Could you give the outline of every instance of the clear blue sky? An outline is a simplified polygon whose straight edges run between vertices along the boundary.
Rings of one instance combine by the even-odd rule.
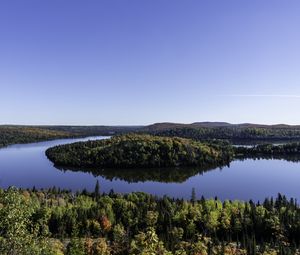
[[[214,121],[300,124],[300,1],[268,0],[194,0],[80,0],[2,0],[0,4],[0,123],[29,124],[144,124],[166,121],[188,123],[198,121]]]

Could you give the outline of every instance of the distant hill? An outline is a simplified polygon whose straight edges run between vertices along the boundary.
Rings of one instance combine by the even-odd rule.
[[[189,125],[200,127],[225,127],[232,126],[234,125],[226,122],[195,122]]]
[[[140,128],[142,129],[152,131],[157,130],[155,131],[162,130],[178,128],[259,128],[290,129],[300,129],[300,125],[275,124],[273,125],[261,124],[249,123],[245,123],[233,124],[226,122],[196,122],[189,124],[177,123],[167,122],[164,122],[160,123],[156,123],[146,126]]]
[[[278,124],[270,125],[264,124],[246,123],[233,124],[225,122],[195,122],[189,125],[192,125],[190,126],[207,127],[229,127],[252,128],[289,128],[293,129],[296,128],[300,128],[300,125],[296,125]]]
[[[189,127],[190,125],[190,124],[172,123],[166,122],[162,122],[164,123],[156,123],[146,126],[145,126],[140,130],[147,131],[155,131],[171,129],[178,128]]]

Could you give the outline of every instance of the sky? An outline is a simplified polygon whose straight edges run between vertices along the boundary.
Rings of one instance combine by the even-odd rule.
[[[242,123],[246,122],[272,124],[279,123],[300,124],[300,1],[294,0],[179,0],[2,0],[0,4],[0,124],[141,125],[157,122],[172,122],[189,123],[201,121],[224,121],[234,123]]]

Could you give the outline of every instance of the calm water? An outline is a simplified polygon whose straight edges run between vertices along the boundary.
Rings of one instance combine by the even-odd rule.
[[[108,192],[112,189],[117,192],[122,192],[141,191],[159,195],[161,196],[165,194],[173,197],[186,198],[190,198],[192,188],[195,188],[197,197],[203,195],[207,198],[216,196],[222,199],[263,200],[265,197],[276,196],[278,192],[294,198],[300,199],[300,163],[289,162],[282,160],[255,160],[235,161],[231,163],[230,167],[218,168],[202,172],[195,168],[179,169],[175,169],[168,171],[162,169],[146,171],[142,170],[106,170],[100,176],[96,177],[91,174],[78,171],[74,172],[69,170],[63,171],[56,168],[53,165],[45,156],[45,150],[49,147],[60,144],[64,144],[81,140],[96,139],[95,137],[81,139],[67,139],[20,145],[14,145],[6,148],[0,149],[0,186],[5,188],[11,185],[24,188],[31,188],[34,186],[38,188],[58,187],[73,190],[84,189],[93,190],[97,179],[99,180],[102,191]],[[106,137],[97,137],[97,139],[102,139]]]

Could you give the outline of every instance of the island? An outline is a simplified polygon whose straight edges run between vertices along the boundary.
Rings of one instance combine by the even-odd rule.
[[[78,142],[70,144],[56,146],[48,149],[46,152],[47,157],[58,166],[83,167],[125,168],[150,167],[148,168],[161,167],[193,166],[226,165],[233,159],[233,152],[230,148],[224,149],[222,144],[211,142],[202,143],[194,140],[176,137],[162,137],[149,135],[135,134],[128,134],[115,136],[110,139],[82,142]]]

